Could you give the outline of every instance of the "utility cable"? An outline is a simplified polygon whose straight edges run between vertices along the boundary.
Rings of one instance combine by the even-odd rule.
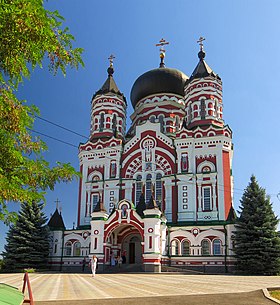
[[[39,119],[55,126],[67,131],[77,135],[84,138],[88,139],[89,138],[85,136],[72,130],[65,127],[61,125],[50,121],[39,116],[35,115],[35,117]]]
[[[64,144],[66,144],[73,147],[77,148],[79,147],[73,144],[59,139],[45,134],[37,131],[33,129],[27,128],[29,130],[33,132],[41,135],[54,140],[60,142]]]

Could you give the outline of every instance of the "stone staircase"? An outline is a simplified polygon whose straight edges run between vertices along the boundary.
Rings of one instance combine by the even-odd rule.
[[[186,267],[180,266],[182,267],[168,266],[163,266],[162,265],[161,272],[166,273],[181,273],[193,275],[196,274],[204,274],[203,272],[189,269]]]
[[[143,272],[142,264],[123,264],[119,267],[120,266],[113,266],[105,265],[104,267],[104,271],[101,273],[132,273]]]

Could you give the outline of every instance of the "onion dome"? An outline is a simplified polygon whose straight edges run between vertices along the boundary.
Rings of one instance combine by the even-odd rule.
[[[138,101],[147,96],[160,93],[172,93],[177,95],[184,96],[184,88],[185,84],[189,77],[182,72],[176,69],[171,68],[167,68],[164,66],[159,67],[161,68],[154,69],[147,72],[141,75],[135,82],[132,88],[130,97],[132,105],[134,109]]]

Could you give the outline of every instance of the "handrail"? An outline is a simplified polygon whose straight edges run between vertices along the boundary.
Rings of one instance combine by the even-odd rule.
[[[23,282],[22,294],[23,293],[25,292],[26,284],[27,286],[28,295],[29,299],[26,299],[22,302],[25,303],[29,303],[31,305],[35,305],[34,301],[33,300],[33,296],[30,282],[29,277],[27,271],[24,276],[23,280],[24,284]]]

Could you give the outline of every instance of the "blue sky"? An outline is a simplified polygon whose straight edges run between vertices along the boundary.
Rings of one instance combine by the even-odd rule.
[[[101,87],[107,77],[108,57],[112,52],[116,57],[114,63],[115,71],[114,78],[119,88],[126,96],[128,103],[128,127],[132,110],[130,103],[130,90],[137,76],[159,66],[159,51],[154,45],[163,37],[171,43],[166,48],[166,65],[180,70],[190,76],[198,61],[197,54],[199,49],[196,41],[201,36],[205,37],[206,62],[223,80],[224,119],[233,131],[234,154],[233,163],[234,187],[234,206],[238,208],[240,199],[252,173],[255,174],[260,184],[270,194],[276,214],[280,215],[280,202],[276,196],[280,190],[280,181],[278,177],[280,170],[279,154],[280,146],[280,138],[278,129],[280,106],[278,93],[280,75],[280,60],[277,56],[280,52],[280,29],[279,22],[280,2],[276,0],[259,1],[253,0],[218,1],[162,0],[117,0],[98,1],[88,0],[49,0],[45,6],[50,10],[58,10],[65,19],[65,24],[76,38],[75,46],[84,48],[83,60],[86,66],[77,71],[68,69],[66,78],[59,74],[55,77],[49,74],[47,64],[41,69],[36,69],[30,78],[19,89],[18,96],[40,107],[42,117],[86,136],[89,136],[90,120],[90,103],[93,93]],[[61,201],[63,218],[67,227],[71,228],[77,220],[78,181],[58,185],[53,192],[48,192],[45,210],[47,217],[54,211],[56,197]],[[44,157],[53,165],[57,161],[69,162],[78,170],[78,149],[43,137],[49,148]],[[33,129],[78,146],[85,139],[57,128],[38,119]],[[3,248],[6,227],[0,223],[0,252]]]

